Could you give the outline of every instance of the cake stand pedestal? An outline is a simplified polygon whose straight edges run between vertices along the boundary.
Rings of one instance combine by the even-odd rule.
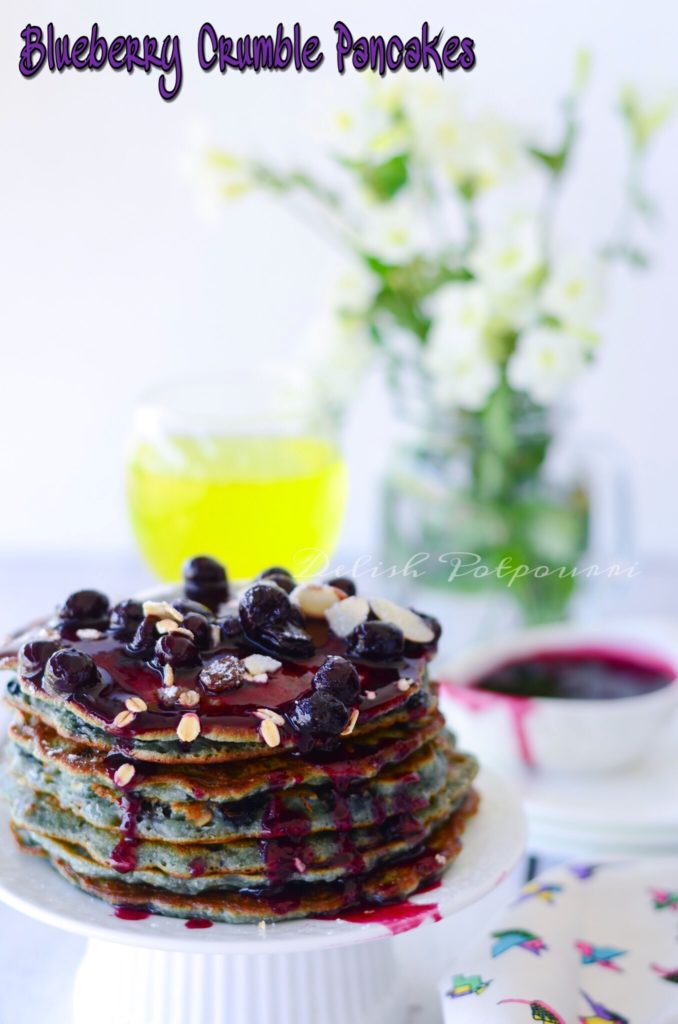
[[[406,1001],[397,980],[397,967],[391,938],[369,944],[299,953],[213,955],[136,949],[111,942],[91,941],[75,978],[73,1024],[161,1024],[318,1024],[403,1024]]]
[[[527,836],[524,817],[516,794],[494,774],[482,771],[476,784],[482,799],[478,814],[468,823],[462,852],[438,887],[386,910],[350,916],[351,920],[306,920],[268,925],[220,925],[192,930],[181,920],[156,916],[130,921],[116,917],[111,907],[71,887],[43,860],[25,855],[10,842],[0,843],[0,899],[16,909],[50,925],[87,936],[89,943],[74,984],[73,1024],[184,1024],[402,1024],[408,1000],[402,989],[392,936],[459,914],[494,893],[519,863]],[[7,810],[0,812],[0,835],[7,824]]]

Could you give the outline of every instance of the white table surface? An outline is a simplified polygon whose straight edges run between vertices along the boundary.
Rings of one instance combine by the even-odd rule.
[[[71,1024],[71,989],[74,973],[85,947],[84,940],[35,922],[0,904],[0,1024]],[[0,636],[55,606],[73,590],[89,586],[103,590],[113,598],[125,596],[152,583],[150,576],[131,551],[102,556],[78,552],[45,555],[16,553],[9,555],[0,553]],[[509,900],[518,887],[520,879],[516,876],[508,879],[479,906],[438,925],[417,930],[398,938],[396,944],[409,1005],[409,1021],[413,1024],[436,1024],[440,1019],[435,984],[456,945],[469,943],[472,932],[480,932]]]

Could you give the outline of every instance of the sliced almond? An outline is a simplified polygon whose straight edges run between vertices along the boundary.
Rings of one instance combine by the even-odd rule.
[[[173,687],[175,678],[174,673],[174,669],[170,664],[166,664],[163,669],[163,686],[168,687]]]
[[[364,696],[365,696],[367,700],[372,701],[376,699],[376,692],[372,690],[368,690],[364,691]]]
[[[221,641],[221,627],[217,624],[213,624],[211,627],[211,632],[212,646],[215,647],[219,645]]]
[[[339,602],[346,599],[346,594],[338,588],[325,584],[301,584],[293,589],[290,595],[290,601],[299,607],[303,614],[311,618],[323,618],[328,609]]]
[[[176,620],[169,618],[160,619],[156,624],[156,631],[161,634],[166,634],[174,632],[180,628]]]
[[[165,601],[158,601],[148,600],[143,603],[143,610],[144,616],[152,617],[160,619],[171,619],[180,624],[183,620],[183,615],[169,603]]]
[[[101,639],[105,634],[100,630],[93,628],[81,628],[75,631],[78,639],[83,640],[92,640]]]
[[[272,673],[281,668],[282,663],[274,658],[259,654],[253,654],[243,659],[243,664],[248,674],[254,677],[259,675]]]
[[[436,853],[434,859],[439,865],[443,866],[447,863],[447,859],[444,854],[440,853]]]
[[[268,746],[273,748],[280,745],[281,739],[279,729],[276,723],[270,719],[266,718],[262,722],[260,728],[261,735],[263,739]]]
[[[403,608],[384,598],[375,598],[370,600],[370,606],[375,615],[382,621],[398,627],[401,629],[406,640],[418,643],[431,643],[436,636],[433,631],[419,615],[409,609]]]
[[[132,723],[135,718],[135,714],[127,709],[118,713],[114,719],[112,725],[116,728],[123,728]]]
[[[201,733],[201,725],[200,720],[197,714],[190,712],[183,715],[178,725],[176,730],[179,740],[185,743],[193,742]]]
[[[161,703],[165,706],[170,706],[176,703],[179,692],[178,687],[173,685],[171,686],[163,686],[158,692],[158,696]]]
[[[397,687],[400,691],[405,692],[412,688],[415,684],[414,680],[406,677],[401,677],[397,682]]]
[[[113,776],[113,780],[116,785],[122,788],[130,784],[135,775],[136,771],[135,767],[132,764],[124,763],[116,770]]]
[[[181,693],[178,698],[178,703],[184,707],[194,707],[198,705],[200,701],[200,694],[196,691],[188,690]]]
[[[359,709],[353,708],[351,712],[348,724],[345,728],[340,734],[342,736],[349,736],[354,731],[359,715]]]
[[[268,720],[273,722],[280,727],[284,726],[285,722],[283,717],[272,709],[264,708],[259,708],[253,713],[256,717],[262,720]]]
[[[186,637],[191,640],[195,640],[195,636],[193,632],[187,628],[180,626],[173,631],[178,635]]]
[[[366,599],[359,596],[350,596],[341,601],[334,604],[325,611],[325,617],[335,635],[345,638],[358,626],[367,620],[369,613],[369,605]]]
[[[128,711],[135,713],[144,713],[147,709],[147,704],[142,698],[135,696],[126,699],[125,706]]]
[[[298,873],[303,874],[306,870],[306,865],[298,856],[294,858],[294,866]]]

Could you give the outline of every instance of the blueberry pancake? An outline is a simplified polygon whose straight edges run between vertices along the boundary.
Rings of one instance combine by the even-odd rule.
[[[478,804],[472,785],[477,766],[444,728],[427,668],[441,631],[435,619],[384,599],[359,597],[350,581],[298,585],[285,570],[275,567],[234,593],[220,564],[202,555],[187,564],[183,589],[164,600],[126,600],[111,608],[105,595],[89,589],[71,594],[53,617],[12,641],[0,656],[0,665],[16,673],[7,687],[7,701],[14,711],[6,762],[14,835],[25,850],[45,856],[67,880],[115,905],[232,923],[335,914],[354,907],[398,900],[435,881],[459,852],[464,825]]]

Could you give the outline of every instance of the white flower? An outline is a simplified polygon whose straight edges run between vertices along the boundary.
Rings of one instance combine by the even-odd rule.
[[[602,293],[600,274],[600,268],[568,256],[557,263],[545,282],[541,292],[540,305],[544,313],[557,318],[565,324],[587,325],[595,319],[601,308]]]
[[[512,126],[491,115],[468,117],[463,114],[456,95],[444,81],[413,83],[402,103],[413,129],[413,146],[415,154],[426,167],[435,169],[456,187],[471,187],[476,192],[493,188],[505,181],[526,165],[518,134]]]
[[[419,208],[410,196],[400,195],[388,203],[369,203],[364,206],[359,229],[359,245],[361,250],[386,262],[397,263],[405,262],[430,250],[432,242],[430,235],[426,228]]]
[[[339,413],[349,404],[366,372],[373,355],[373,348],[364,325],[355,318],[342,316],[332,312],[327,312],[311,322],[307,335],[304,362],[310,383],[310,390],[320,405],[328,404]]]
[[[429,336],[424,362],[433,379],[435,397],[445,407],[456,407],[468,410],[478,410],[484,406],[499,380],[499,369],[487,352],[484,339],[484,331],[488,318],[487,292],[479,285],[449,285],[439,293],[434,313],[434,322]]]
[[[396,115],[401,107],[403,89],[400,83],[391,84],[380,81],[375,82],[369,78],[370,88],[362,103],[354,103],[350,109],[338,109],[330,116],[329,125],[331,134],[328,140],[340,154],[350,159],[363,160],[367,158],[377,161],[386,159],[409,148],[411,140],[411,133],[407,122]]]
[[[485,231],[478,245],[469,258],[470,270],[489,287],[498,292],[509,291],[517,285],[525,286],[535,282],[542,267],[542,255],[537,225],[532,218],[522,217],[499,229],[489,229]]]
[[[365,269],[352,268],[339,275],[334,285],[331,304],[340,314],[363,314],[372,304],[375,293],[375,285],[373,276]]]
[[[528,331],[519,338],[515,351],[508,364],[507,372],[509,383],[517,390],[526,392],[533,401],[541,405],[547,405],[555,401],[578,377],[586,365],[585,349],[580,339],[570,333],[548,326],[539,326]]]

